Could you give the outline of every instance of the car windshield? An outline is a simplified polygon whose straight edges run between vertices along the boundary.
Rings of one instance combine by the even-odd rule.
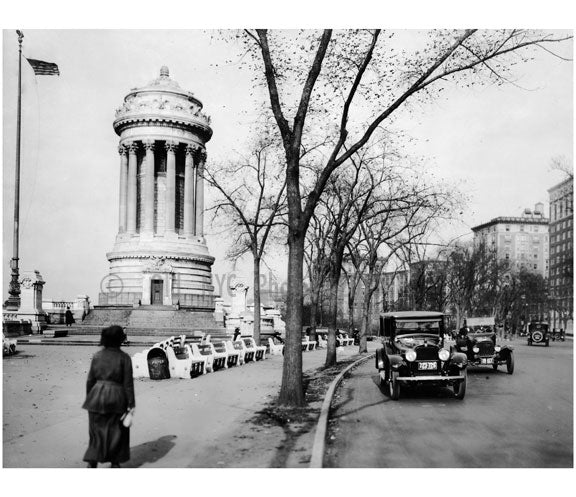
[[[533,323],[529,324],[529,330],[530,332],[535,331],[548,331],[548,325],[544,323]]]
[[[402,335],[414,333],[428,333],[438,335],[440,331],[440,320],[411,320],[409,321],[396,321],[396,335]]]

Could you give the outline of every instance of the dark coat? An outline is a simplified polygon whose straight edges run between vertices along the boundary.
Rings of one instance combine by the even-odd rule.
[[[65,313],[65,324],[71,324],[75,323],[75,318],[74,320],[73,313],[69,310],[68,309]]]
[[[117,348],[109,347],[99,351],[93,356],[86,385],[86,399],[82,407],[90,412],[105,413],[123,413],[129,408],[135,407],[135,401],[131,356]]]

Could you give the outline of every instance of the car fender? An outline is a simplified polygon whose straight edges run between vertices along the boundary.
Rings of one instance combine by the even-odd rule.
[[[377,370],[385,369],[384,348],[385,347],[380,348],[376,350],[375,362],[375,366]]]
[[[499,358],[501,359],[505,359],[510,355],[513,353],[513,347],[511,346],[506,346],[501,346],[501,348],[498,354]]]
[[[468,361],[466,354],[459,352],[454,352],[450,358],[450,362],[451,366],[466,366]]]
[[[389,355],[388,357],[388,361],[389,363],[391,368],[396,369],[397,369],[403,365],[404,365],[404,361],[400,355],[393,354],[395,355]]]

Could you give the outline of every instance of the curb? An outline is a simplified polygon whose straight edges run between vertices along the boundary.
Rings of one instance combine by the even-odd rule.
[[[375,353],[371,353],[366,356],[359,359],[344,369],[333,381],[329,387],[322,405],[320,415],[318,421],[312,449],[311,459],[309,468],[322,468],[324,455],[326,434],[327,430],[328,420],[332,399],[336,389],[347,373],[359,365],[375,357]]]

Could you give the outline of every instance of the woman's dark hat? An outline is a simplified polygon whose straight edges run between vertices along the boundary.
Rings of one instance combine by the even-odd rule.
[[[119,347],[126,340],[126,335],[122,327],[117,325],[113,325],[103,329],[101,334],[101,338],[100,345],[107,347]]]

